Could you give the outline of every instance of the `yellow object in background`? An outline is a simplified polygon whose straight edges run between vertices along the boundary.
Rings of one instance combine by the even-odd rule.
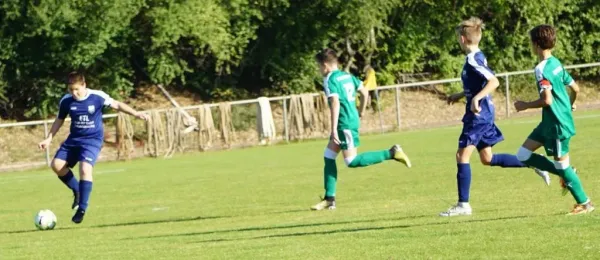
[[[377,86],[375,71],[373,68],[369,67],[367,70],[365,79],[363,82],[363,86],[368,90],[375,90]]]

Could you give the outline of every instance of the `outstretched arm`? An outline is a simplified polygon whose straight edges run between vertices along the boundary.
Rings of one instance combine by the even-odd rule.
[[[125,103],[114,100],[115,101],[111,102],[110,107],[114,109],[128,114],[136,117],[143,120],[148,120],[148,118],[146,114],[137,111],[126,104]]]

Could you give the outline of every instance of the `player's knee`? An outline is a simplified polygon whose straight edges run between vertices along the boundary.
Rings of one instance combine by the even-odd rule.
[[[524,147],[520,147],[516,155],[517,159],[522,162],[527,161],[531,156],[533,152],[528,149]]]
[[[355,160],[356,156],[350,156],[352,157],[344,158],[344,159],[346,166],[349,167],[353,168],[357,166],[352,162]]]
[[[68,168],[65,162],[54,159],[51,163],[51,168],[57,175],[61,176],[67,173],[68,172]]]
[[[490,166],[491,164],[492,158],[485,156],[481,156],[480,159],[481,163],[486,166]]]
[[[338,153],[328,148],[326,148],[324,152],[324,158],[329,159],[335,160],[338,154]]]
[[[554,161],[554,165],[555,169],[559,170],[563,170],[567,169],[570,165],[570,162],[567,158],[566,160],[558,161],[559,160]]]

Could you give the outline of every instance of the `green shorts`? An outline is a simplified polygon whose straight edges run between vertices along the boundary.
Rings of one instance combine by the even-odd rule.
[[[559,158],[569,153],[569,147],[570,137],[562,139],[552,138],[546,137],[543,133],[542,126],[541,124],[536,127],[528,137],[528,139],[541,143],[544,147],[547,156],[559,157]]]
[[[338,128],[338,136],[340,140],[340,146],[342,150],[346,150],[359,147],[360,143],[359,136],[359,130],[349,129],[339,130]]]

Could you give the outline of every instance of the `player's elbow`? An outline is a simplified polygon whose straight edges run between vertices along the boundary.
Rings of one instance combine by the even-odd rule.
[[[573,93],[578,94],[580,91],[580,89],[577,83],[574,83],[570,86]]]
[[[548,106],[552,105],[553,101],[552,96],[547,96],[542,99],[543,103],[544,106]]]
[[[494,89],[498,88],[500,84],[498,79],[496,77],[492,77],[489,81],[489,83]]]

